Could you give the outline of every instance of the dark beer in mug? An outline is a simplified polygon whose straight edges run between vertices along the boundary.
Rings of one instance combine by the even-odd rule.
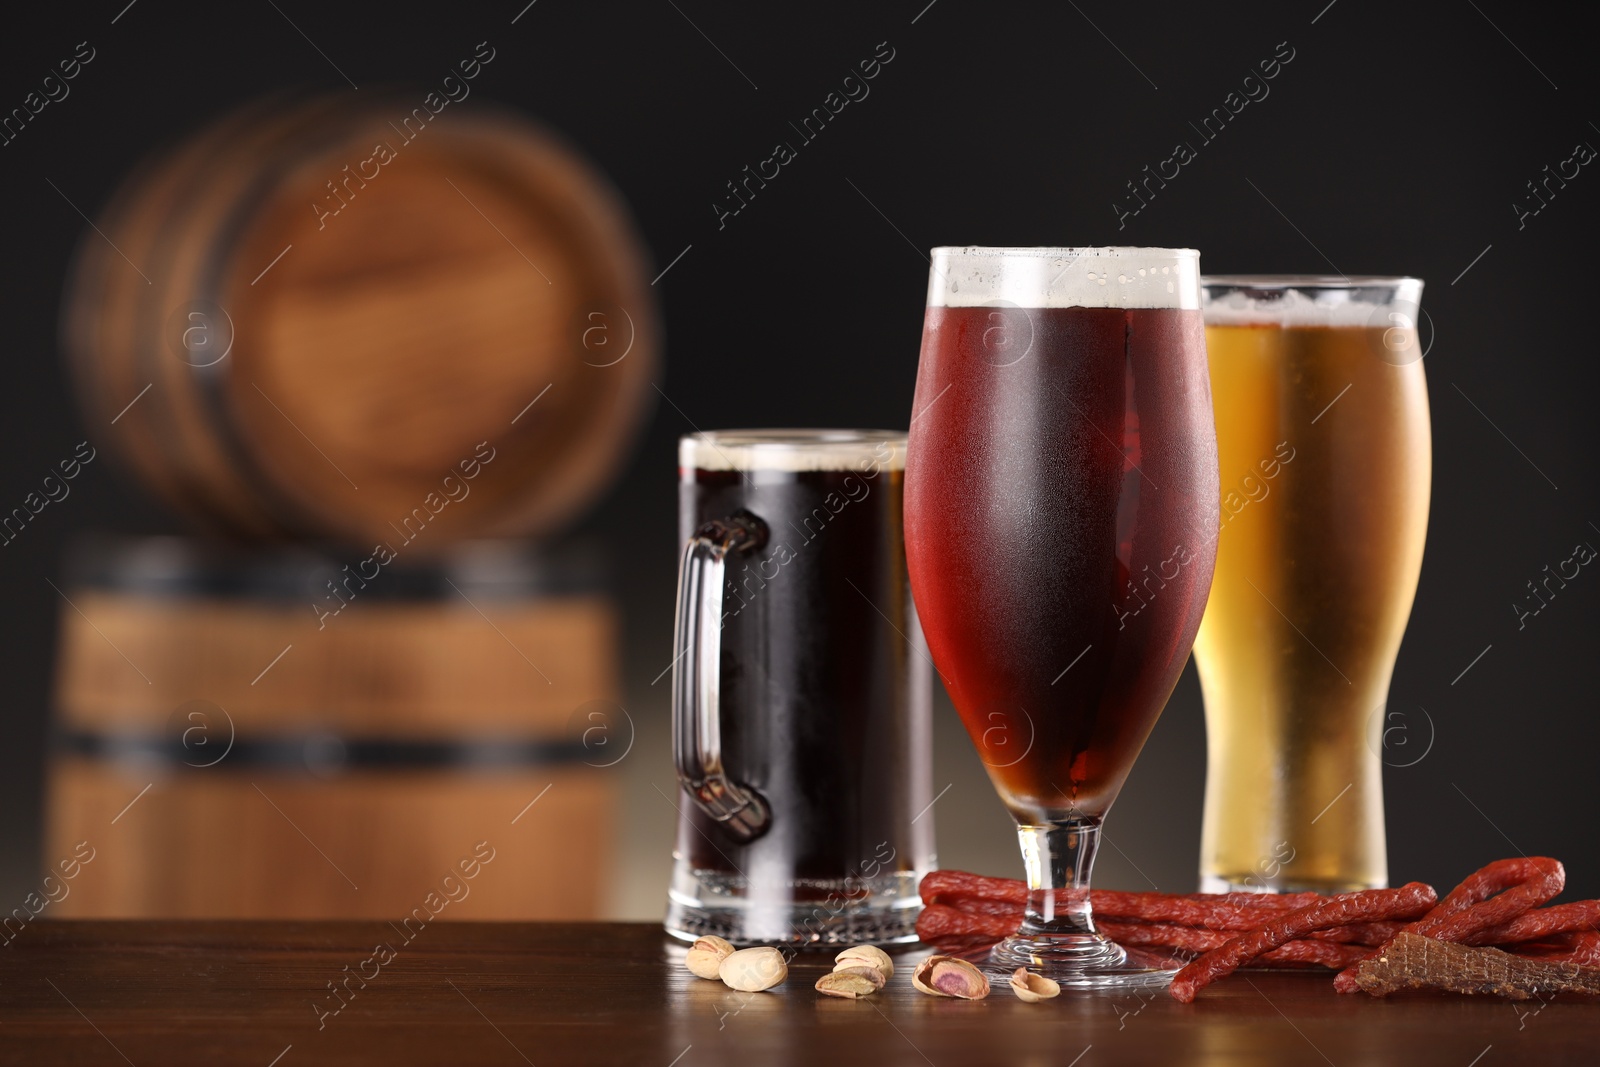
[[[909,590],[902,534],[905,437],[891,432],[825,431],[747,431],[685,437],[680,458],[680,535],[690,547],[680,596],[686,596],[696,536],[730,527],[742,541],[727,550],[722,567],[716,682],[718,767],[729,783],[708,788],[724,806],[729,792],[751,796],[734,820],[698,801],[691,781],[683,791],[668,928],[686,937],[716,934],[738,941],[842,941],[909,938],[917,911],[916,880],[932,865],[928,660]],[[702,749],[680,735],[680,770],[703,774]],[[680,634],[678,671],[697,654],[689,623]]]

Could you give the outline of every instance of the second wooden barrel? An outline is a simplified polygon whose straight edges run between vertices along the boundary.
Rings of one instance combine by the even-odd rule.
[[[605,899],[616,795],[615,768],[632,744],[632,720],[617,702],[616,621],[610,602],[571,560],[558,565],[501,546],[464,546],[427,565],[395,570],[362,586],[336,561],[303,552],[233,557],[176,538],[94,545],[76,554],[62,604],[54,747],[47,778],[46,868],[92,855],[50,914],[81,917],[404,917],[427,900],[454,918],[596,918]],[[317,614],[332,582],[349,602],[338,612]]]
[[[434,114],[399,93],[353,104],[347,95],[247,107],[150,162],[126,182],[82,245],[64,306],[63,335],[87,421],[150,489],[213,528],[252,538],[333,538],[360,546],[427,527],[411,551],[425,554],[463,538],[544,533],[571,517],[607,485],[640,424],[655,368],[658,328],[646,257],[621,199],[601,173],[553,134],[505,111],[456,104]]]

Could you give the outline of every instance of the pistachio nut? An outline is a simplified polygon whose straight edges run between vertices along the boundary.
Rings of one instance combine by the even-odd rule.
[[[700,978],[715,980],[719,978],[719,970],[721,962],[735,951],[735,947],[724,939],[714,936],[707,936],[697,939],[686,954],[685,961],[686,968]]]
[[[988,980],[974,965],[957,957],[933,955],[920,962],[913,975],[912,984],[918,991],[931,995],[973,1000],[983,999],[989,995],[990,987]]]
[[[1035,974],[1023,967],[1016,970],[1010,978],[1010,984],[1016,996],[1024,1002],[1034,1003],[1058,996],[1061,990],[1058,983],[1041,975]]]
[[[832,973],[839,974],[849,974],[864,978],[872,983],[875,990],[880,990],[887,984],[887,980],[883,972],[874,967],[856,966],[836,966]]]
[[[866,966],[874,968],[880,972],[885,980],[891,978],[894,972],[894,965],[890,956],[878,947],[871,945],[857,945],[846,949],[836,956],[835,970],[847,967]]]
[[[765,946],[738,950],[725,957],[720,963],[718,975],[725,984],[736,990],[754,992],[768,989],[784,981],[787,975],[787,966],[782,954],[775,948]]]
[[[815,990],[825,995],[853,999],[870,995],[882,987],[882,976],[874,968],[844,968],[821,976],[815,984]]]

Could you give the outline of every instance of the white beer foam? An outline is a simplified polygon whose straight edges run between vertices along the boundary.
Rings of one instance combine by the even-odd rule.
[[[679,458],[680,470],[818,472],[861,472],[876,464],[878,470],[904,470],[907,437],[904,431],[878,430],[767,429],[714,431],[680,437]]]
[[[1027,308],[1097,308],[1200,309],[1199,252],[1189,249],[1114,247],[1059,248],[1010,248],[969,246],[932,249],[927,305],[943,307],[1013,306]]]
[[[1419,279],[1390,277],[1273,277],[1227,276],[1202,279],[1207,291],[1203,314],[1208,325],[1325,326],[1387,328],[1394,324],[1386,312],[1394,308],[1415,320],[1423,283]],[[1211,291],[1228,290],[1212,297]]]

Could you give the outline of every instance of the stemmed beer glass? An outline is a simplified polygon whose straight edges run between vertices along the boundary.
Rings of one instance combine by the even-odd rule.
[[[1089,898],[1090,876],[1103,820],[1179,677],[1198,629],[1211,583],[1219,517],[1218,465],[1200,300],[1198,254],[1191,250],[1128,248],[966,248],[934,249],[907,462],[904,531],[912,590],[933,660],[999,794],[1017,822],[1030,893],[1023,927],[992,950],[988,964],[999,973],[1024,965],[1075,989],[1163,985],[1179,965],[1171,957],[1117,945],[1095,929]]]

